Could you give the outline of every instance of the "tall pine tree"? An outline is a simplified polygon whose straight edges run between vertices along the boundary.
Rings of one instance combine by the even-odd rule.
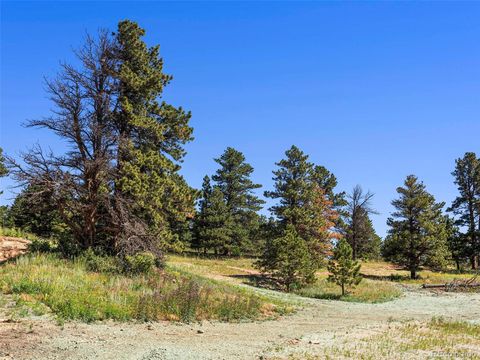
[[[286,158],[277,163],[278,169],[273,172],[275,184],[275,190],[265,192],[265,196],[278,200],[276,205],[269,208],[279,221],[279,231],[282,235],[277,239],[301,241],[308,251],[310,257],[304,258],[301,252],[295,254],[302,257],[296,262],[291,259],[293,263],[303,264],[303,268],[317,269],[331,253],[332,241],[337,235],[334,231],[338,215],[334,207],[334,202],[329,194],[334,193],[332,188],[321,188],[322,184],[316,176],[315,166],[308,161],[308,156],[295,146],[285,152]],[[275,258],[270,258],[279,253],[269,250],[268,245],[262,261],[272,264],[276,264]],[[313,277],[308,277],[302,272],[305,276],[303,283],[312,281]],[[290,233],[286,233],[288,229],[294,229],[295,237]],[[304,262],[309,261],[308,267]],[[273,266],[269,266],[271,271]]]
[[[251,176],[254,170],[250,164],[246,163],[244,155],[239,151],[229,146],[220,157],[214,160],[221,166],[212,177],[216,184],[223,194],[231,219],[231,240],[229,246],[224,248],[236,254],[248,252],[252,252],[253,248],[252,241],[260,225],[258,212],[262,207],[264,201],[260,199],[254,194],[254,190],[260,188],[261,184],[256,184],[251,180]]]
[[[222,253],[228,253],[230,250],[230,240],[232,236],[232,220],[222,192],[219,187],[212,187],[208,176],[205,176],[203,181],[202,190],[202,196],[199,205],[199,212],[196,218],[195,225],[195,246],[202,249],[206,252],[211,249],[215,255]]]
[[[480,161],[473,152],[466,152],[464,157],[456,160],[456,167],[452,174],[455,178],[455,183],[459,191],[459,195],[453,202],[449,210],[453,212],[457,217],[456,224],[467,229],[467,233],[462,238],[467,241],[465,248],[469,256],[471,263],[471,269],[478,269],[478,259],[480,255]]]
[[[412,279],[416,278],[418,270],[424,265],[437,266],[443,265],[447,256],[446,231],[445,217],[441,214],[444,203],[437,203],[432,195],[426,191],[424,183],[418,181],[417,176],[409,175],[406,179],[403,187],[396,188],[400,198],[391,201],[396,210],[388,220],[387,223],[390,227],[388,236],[385,242],[385,254],[387,258],[407,268]]]
[[[133,215],[142,219],[148,226],[147,232],[134,237],[134,243],[128,243],[132,237],[122,237],[122,247],[135,247],[140,245],[142,239],[150,237],[158,240],[158,245],[164,248],[179,249],[179,236],[173,230],[179,222],[186,222],[194,213],[195,192],[187,184],[179,172],[181,162],[185,154],[184,145],[192,139],[192,129],[189,125],[191,114],[160,100],[164,89],[173,78],[163,72],[163,61],[159,54],[159,46],[148,47],[142,39],[146,32],[134,22],[127,20],[119,23],[116,38],[116,56],[119,62],[117,77],[119,85],[119,109],[116,114],[115,125],[119,137],[118,158],[117,166],[120,176],[116,182],[117,206],[122,209],[117,214],[127,213],[127,217],[118,219],[119,225],[128,224]],[[120,234],[126,233],[120,228]]]

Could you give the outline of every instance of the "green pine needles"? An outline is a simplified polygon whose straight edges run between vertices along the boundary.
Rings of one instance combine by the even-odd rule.
[[[349,286],[353,287],[357,285],[361,282],[362,278],[359,273],[361,266],[357,261],[353,260],[352,252],[352,248],[345,239],[341,239],[334,250],[333,258],[329,261],[328,266],[329,276],[327,280],[340,286],[342,291],[342,296],[345,296],[346,292],[346,287]]]

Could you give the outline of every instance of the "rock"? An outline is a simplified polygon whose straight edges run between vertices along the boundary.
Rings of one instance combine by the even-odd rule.
[[[199,334],[203,334],[204,332],[204,330],[198,329],[197,332]]]
[[[147,327],[148,330],[154,330],[154,329],[153,325],[149,324]]]

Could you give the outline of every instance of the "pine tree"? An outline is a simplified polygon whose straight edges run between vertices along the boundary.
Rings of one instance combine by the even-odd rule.
[[[314,165],[308,161],[308,156],[293,145],[286,153],[286,158],[277,163],[279,168],[274,171],[275,191],[265,192],[265,196],[278,200],[277,204],[270,209],[279,221],[276,229],[281,235],[273,239],[269,239],[262,259],[260,263],[263,270],[274,269],[278,272],[280,266],[276,262],[278,258],[284,256],[283,249],[275,249],[274,246],[283,246],[287,243],[295,243],[299,248],[298,252],[291,256],[302,260],[289,262],[288,274],[292,274],[292,266],[301,266],[298,270],[301,275],[297,285],[303,285],[314,280],[313,274],[322,264],[327,256],[331,255],[332,240],[339,236],[334,230],[338,216],[334,206],[333,189],[320,181],[319,173],[316,173]],[[302,254],[305,248],[309,256]],[[289,275],[281,274],[278,276],[287,277]]]
[[[3,150],[0,146],[0,177],[3,177],[7,175],[8,173],[8,171],[5,165],[5,158],[3,154]]]
[[[211,186],[209,177],[205,176],[203,181],[202,192],[202,197],[200,201],[200,210],[195,223],[195,229],[197,246],[204,249],[204,251],[213,250],[216,256],[220,253],[225,253],[230,251],[230,240],[232,236],[232,227],[230,214],[222,192],[220,188]]]
[[[472,270],[478,268],[478,259],[480,252],[480,161],[473,152],[466,152],[464,157],[456,160],[456,166],[452,174],[455,178],[455,183],[458,187],[459,195],[453,202],[449,210],[458,216],[456,224],[467,228],[467,233],[462,238],[467,241],[466,249],[470,258]]]
[[[252,192],[256,189],[260,188],[261,184],[255,184],[250,178],[254,170],[250,164],[246,163],[244,155],[240,152],[230,147],[228,147],[220,158],[214,159],[220,166],[216,173],[212,178],[223,194],[230,214],[232,227],[231,232],[232,236],[231,243],[226,249],[230,249],[236,254],[251,252],[253,249],[252,239],[259,226],[259,217],[257,213],[265,202],[259,198]]]
[[[452,218],[448,217],[447,216],[446,220],[447,242],[449,251],[450,251],[452,260],[455,262],[457,270],[460,270],[462,264],[469,256],[468,241],[465,240],[466,234],[462,234],[458,226]]]
[[[8,170],[5,165],[5,158],[3,155],[3,150],[0,146],[0,178],[5,176],[8,174]],[[4,194],[3,193],[2,189],[1,191],[0,189],[0,195]]]
[[[295,145],[285,152],[286,158],[277,163],[279,169],[274,171],[275,190],[265,192],[265,196],[278,200],[278,204],[270,208],[285,229],[288,224],[293,225],[297,232],[309,245],[311,249],[317,252],[315,257],[319,260],[328,255],[331,247],[332,240],[339,235],[331,230],[335,227],[338,216],[332,198],[333,189],[318,181],[319,177],[313,164],[308,161],[308,157]],[[326,186],[326,190],[320,186]]]
[[[117,45],[116,53],[119,63],[117,76],[119,83],[119,110],[116,114],[115,126],[119,137],[118,160],[117,164],[120,177],[116,182],[117,206],[130,215],[125,219],[119,219],[121,223],[127,223],[134,216],[143,220],[148,226],[147,232],[140,237],[135,237],[135,242],[151,234],[154,239],[160,239],[161,247],[179,249],[179,237],[173,229],[180,222],[187,222],[194,212],[195,193],[178,172],[185,153],[183,146],[192,139],[192,129],[189,125],[191,114],[164,102],[159,102],[164,89],[173,78],[163,72],[163,61],[159,54],[159,46],[148,47],[142,39],[146,32],[134,22],[127,20],[119,23],[116,38]],[[134,246],[138,245],[126,243],[122,246]]]
[[[364,193],[361,187],[358,184],[348,196],[346,224],[346,239],[352,248],[353,254],[353,259],[368,257],[367,249],[371,247],[369,243],[377,240],[368,214],[377,213],[373,209],[370,204],[374,194],[369,192]]]
[[[444,263],[447,253],[445,217],[441,214],[444,203],[436,203],[434,197],[425,190],[425,185],[417,180],[414,175],[409,175],[406,179],[403,187],[398,187],[397,191],[400,197],[392,202],[396,210],[386,223],[390,226],[389,235],[385,242],[385,254],[387,258],[409,269],[411,278],[415,280],[417,272],[421,266],[440,266]]]
[[[28,122],[28,126],[45,128],[53,132],[68,144],[68,151],[60,155],[47,154],[38,146],[24,155],[21,163],[9,158],[14,177],[23,185],[51,192],[53,201],[62,220],[69,228],[73,245],[77,248],[101,247],[107,252],[123,255],[149,250],[160,256],[165,248],[178,248],[184,227],[179,225],[193,217],[196,192],[188,186],[179,172],[181,163],[185,154],[184,145],[192,139],[192,129],[189,125],[190,113],[161,101],[164,88],[171,80],[171,76],[164,74],[158,46],[148,48],[142,39],[145,33],[136,23],[127,20],[119,22],[116,35],[102,30],[97,38],[88,35],[85,44],[77,52],[79,68],[63,63],[62,70],[56,79],[47,82],[47,88],[55,107],[51,116]]]
[[[294,288],[303,286],[314,281],[316,268],[315,262],[311,258],[309,250],[305,242],[296,231],[294,226],[289,223],[281,236],[267,240],[264,256],[258,261],[257,266],[264,272],[269,274],[281,284],[288,292]]]
[[[361,282],[362,278],[359,273],[361,265],[357,261],[353,260],[352,252],[352,248],[345,239],[341,239],[335,248],[333,258],[329,261],[328,270],[330,273],[327,280],[340,286],[342,291],[342,296],[346,295],[345,286],[356,286]]]

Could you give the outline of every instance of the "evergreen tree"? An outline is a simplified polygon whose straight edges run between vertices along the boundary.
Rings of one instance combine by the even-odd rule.
[[[213,250],[216,256],[220,253],[227,253],[231,250],[230,240],[232,236],[232,222],[230,214],[222,192],[220,188],[211,186],[209,177],[205,175],[202,188],[202,197],[200,201],[200,210],[196,220],[195,230],[196,236],[197,246],[204,249],[204,251]]]
[[[184,145],[192,139],[192,129],[189,125],[190,113],[160,101],[164,88],[171,80],[171,76],[164,74],[158,46],[148,48],[142,39],[145,33],[136,23],[127,20],[119,22],[116,35],[102,30],[97,38],[87,36],[86,43],[76,54],[79,59],[79,68],[64,64],[58,78],[47,82],[47,89],[56,108],[51,116],[29,122],[28,126],[45,128],[53,132],[69,145],[68,152],[59,155],[47,154],[38,146],[24,155],[22,164],[9,159],[15,178],[23,185],[42,190],[36,192],[49,192],[60,216],[71,232],[73,245],[80,248],[102,247],[107,252],[123,255],[149,250],[160,256],[164,248],[177,248],[184,226],[178,226],[193,217],[196,192],[191,189],[179,173],[180,165],[185,154]]]
[[[281,284],[288,291],[295,287],[300,287],[305,285],[314,281],[316,268],[315,263],[312,259],[306,243],[299,235],[296,231],[294,226],[289,224],[281,236],[267,240],[264,256],[258,261],[257,266],[264,272],[269,274]]]
[[[336,193],[335,189],[338,183],[338,182],[334,174],[324,167],[325,166],[317,165],[313,167],[312,175],[312,179],[324,193],[326,197],[333,204],[333,209],[337,212],[338,216],[335,222],[336,229],[340,232],[345,229],[345,220],[348,216],[348,212],[346,211],[346,207],[348,204],[346,197],[346,193],[342,192]]]
[[[142,219],[149,227],[142,237],[135,237],[135,243],[151,234],[154,239],[161,239],[161,247],[178,249],[179,236],[173,230],[179,222],[187,222],[194,212],[195,192],[187,184],[179,172],[181,162],[185,154],[184,145],[192,139],[192,129],[189,125],[191,114],[164,102],[159,102],[164,89],[173,78],[163,72],[163,60],[159,55],[159,46],[148,47],[142,39],[146,32],[134,22],[127,20],[119,23],[116,38],[116,53],[119,63],[117,76],[119,84],[119,109],[116,114],[115,125],[119,137],[117,166],[120,176],[116,183],[117,205],[129,214],[126,219],[118,219],[125,225],[134,216]],[[122,237],[123,246],[136,248],[139,244],[128,244],[129,238]]]
[[[265,202],[259,198],[252,192],[262,186],[254,183],[250,178],[254,170],[250,164],[246,163],[244,155],[240,152],[230,147],[228,147],[220,158],[214,159],[220,166],[216,173],[212,178],[222,192],[230,214],[232,227],[231,230],[232,237],[231,242],[226,249],[231,249],[234,253],[238,254],[252,251],[252,240],[259,227],[259,217],[257,213]]]
[[[9,219],[13,226],[20,228],[26,231],[42,237],[51,237],[57,235],[60,230],[65,226],[61,222],[55,203],[52,200],[52,194],[48,191],[41,192],[33,186],[28,186],[16,197],[8,213]]]
[[[459,195],[453,202],[449,210],[458,216],[456,224],[467,229],[467,233],[462,238],[467,241],[465,249],[466,249],[470,258],[472,270],[478,268],[478,260],[480,252],[480,161],[473,152],[466,152],[464,157],[456,160],[456,166],[452,174],[455,178],[455,183],[459,191]]]
[[[345,239],[341,239],[335,248],[333,257],[328,264],[328,270],[330,273],[327,280],[340,286],[342,291],[342,296],[346,294],[345,287],[348,286],[356,286],[361,282],[362,278],[359,273],[361,265],[353,259],[353,255],[352,248]]]
[[[462,264],[469,256],[468,245],[468,241],[465,240],[466,234],[461,234],[459,227],[455,223],[454,219],[447,217],[446,220],[447,240],[448,248],[450,251],[452,260],[455,262],[457,270],[460,270]]]
[[[283,249],[275,249],[275,246],[284,246],[288,243],[299,247],[298,251],[291,255],[295,257],[296,261],[289,259],[289,267],[288,274],[293,274],[293,266],[300,266],[297,270],[301,275],[295,275],[300,279],[297,285],[302,285],[314,280],[314,273],[331,253],[332,240],[339,236],[334,230],[338,216],[334,206],[333,189],[330,182],[330,187],[324,182],[319,181],[320,177],[314,165],[308,161],[308,156],[294,146],[285,152],[286,158],[277,163],[278,167],[274,172],[275,191],[266,192],[265,196],[278,200],[277,204],[270,209],[278,220],[277,230],[280,235],[276,238],[267,240],[267,245],[260,264],[263,271],[275,269],[278,273],[280,267],[277,263],[278,258],[284,258]],[[323,171],[322,179],[334,178]],[[279,276],[289,278],[287,274],[280,274]],[[306,248],[308,255],[302,254]]]
[[[3,154],[3,150],[0,146],[0,177],[3,177],[7,175],[8,173],[8,171],[5,165],[5,158]]]
[[[3,154],[3,150],[0,146],[0,178],[5,176],[8,174],[8,170],[6,167],[5,162],[5,158]],[[0,195],[2,195],[3,194],[3,190],[0,190]]]
[[[358,185],[353,188],[352,193],[348,195],[348,200],[346,224],[346,240],[352,248],[354,260],[358,258],[373,258],[379,255],[378,238],[373,228],[369,215],[377,213],[370,205],[373,194],[369,192],[364,193],[361,187]],[[374,252],[374,254],[369,254],[370,250]]]
[[[308,157],[295,145],[285,152],[286,158],[277,163],[278,169],[274,171],[275,190],[265,192],[265,196],[278,200],[278,204],[269,209],[274,213],[284,228],[289,224],[293,226],[301,237],[308,243],[310,248],[316,251],[316,258],[320,260],[329,254],[331,247],[331,240],[337,236],[336,232],[331,231],[335,226],[338,216],[333,203],[330,199],[333,192],[331,187],[322,188],[325,184],[318,181],[317,173],[313,164],[308,161]]]
[[[411,278],[415,280],[417,272],[421,266],[427,265],[432,266],[441,266],[445,260],[447,253],[445,217],[441,214],[444,203],[436,203],[434,197],[426,191],[423,183],[419,182],[414,175],[409,175],[406,179],[403,187],[398,187],[397,191],[400,196],[391,202],[396,210],[386,223],[390,226],[389,235],[386,240],[385,249],[385,254],[389,260],[396,262],[409,269]]]

